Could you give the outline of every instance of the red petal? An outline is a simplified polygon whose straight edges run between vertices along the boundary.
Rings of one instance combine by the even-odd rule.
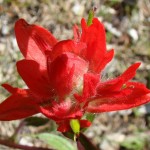
[[[90,126],[91,126],[91,122],[87,120],[80,120],[80,124],[81,128],[86,128]]]
[[[70,99],[65,100],[67,101],[63,101],[59,103],[53,101],[53,102],[48,105],[42,106],[40,108],[41,113],[42,113],[49,118],[59,122],[59,121],[63,121],[67,119],[78,118],[82,116],[82,111],[81,113],[80,107],[73,104]]]
[[[132,98],[140,96],[144,96],[142,95],[150,93],[150,90],[146,88],[147,87],[143,84],[138,82],[127,82],[125,85],[124,89],[128,89],[132,90],[132,94],[129,96],[132,96]]]
[[[76,24],[73,28],[74,34],[74,40],[75,42],[79,42],[81,37],[81,35],[79,31],[79,29],[77,25]]]
[[[135,76],[136,72],[136,71],[140,65],[142,63],[136,63],[132,65],[121,75],[120,79],[121,78],[123,78],[124,82],[124,83],[131,79]]]
[[[103,24],[99,22],[100,21],[96,18],[94,18],[93,21],[92,25],[89,26],[89,28],[86,24],[86,22],[83,18],[81,21],[82,29],[81,42],[83,42],[87,44],[87,50],[86,48],[84,52],[83,50],[83,54],[86,59],[89,60],[90,64],[90,69],[95,72],[99,71],[96,69],[99,68],[99,62],[103,62],[104,58],[105,56],[106,58],[106,45],[105,30]],[[111,57],[110,59],[107,60],[111,60]]]
[[[69,121],[64,121],[60,123],[58,123],[58,126],[57,131],[64,132],[71,131],[71,127],[70,126]]]
[[[7,84],[2,84],[2,85],[8,92],[12,93],[12,94],[17,92],[18,88],[15,88]]]
[[[146,103],[150,101],[150,90],[149,90],[141,83],[132,82],[128,82],[127,84],[126,82],[126,87],[122,89],[122,90],[117,93],[116,92],[109,94],[109,91],[107,91],[108,93],[108,95],[104,97],[102,96],[97,97],[94,101],[90,102],[88,107],[87,110],[89,112],[106,112],[111,111],[122,110],[132,108]]]
[[[17,40],[18,45],[22,53],[26,59],[31,59],[36,61],[40,64],[44,66],[45,64],[46,66],[45,51],[49,50],[50,52],[52,48],[57,42],[57,41],[50,32],[43,28],[39,26],[35,25],[31,25],[27,23],[24,19],[20,19],[16,22],[15,27],[15,32]]]
[[[53,60],[60,55],[65,52],[71,52],[75,54],[80,54],[81,50],[85,48],[87,46],[82,42],[78,42],[71,40],[63,40],[65,41],[61,41],[57,43],[54,47],[52,52],[51,55],[50,54],[52,60]]]
[[[111,93],[112,92],[117,91],[121,89],[123,85],[124,84],[129,80],[133,78],[135,76],[137,68],[139,67],[140,63],[136,63],[134,64],[127,69],[123,74],[116,78],[111,80],[105,81],[107,82],[99,83],[99,84],[97,88],[97,93],[100,95],[108,95],[108,90],[110,95]]]
[[[95,71],[99,73],[100,72],[104,69],[104,68],[112,59],[114,55],[114,50],[111,50],[109,51],[105,54],[103,59],[101,59],[103,60],[99,62],[99,65],[97,65],[97,69],[95,66]]]
[[[52,87],[56,90],[57,94],[61,97],[66,96],[66,94],[69,94],[73,87],[78,86],[82,79],[83,75],[87,70],[88,68],[88,63],[79,57],[73,54],[69,53],[65,53],[57,57],[52,63],[48,63],[49,77],[49,78],[51,82]]]
[[[51,90],[49,86],[49,83],[46,69],[40,66],[39,65],[38,63],[32,60],[22,60],[18,62],[17,63],[17,68],[20,75],[23,79],[27,85],[33,92],[37,94],[37,96],[46,97],[50,97],[51,93]]]
[[[84,74],[84,84],[82,96],[80,96],[76,94],[74,94],[75,97],[77,101],[81,102],[80,103],[87,100],[87,98],[94,96],[96,93],[96,89],[97,85],[99,82],[99,77],[100,79],[99,75],[95,74],[97,75],[90,73],[86,73],[88,74]]]
[[[18,89],[19,88],[14,88],[13,93],[13,94],[0,104],[0,120],[4,121],[15,120],[25,118],[35,114],[39,113],[37,109],[37,107],[34,101],[30,95],[29,94],[28,90]],[[13,89],[13,87],[12,87],[8,85],[7,86],[3,85],[8,89]],[[15,91],[17,92],[14,92]]]

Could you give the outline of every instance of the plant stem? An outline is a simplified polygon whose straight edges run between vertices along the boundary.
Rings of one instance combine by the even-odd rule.
[[[11,138],[14,139],[15,139],[15,138],[20,131],[25,125],[26,123],[24,121],[24,120],[20,122],[14,133]]]
[[[78,136],[77,142],[78,150],[82,150],[83,148],[82,149],[81,144],[83,146],[85,150],[101,150],[99,149],[94,145],[92,143],[83,133],[79,133],[81,134]]]
[[[76,141],[78,150],[85,150],[85,149],[79,140]]]
[[[4,145],[9,147],[16,148],[23,150],[52,150],[54,149],[45,148],[30,146],[29,146],[17,144],[9,140],[4,140],[0,139],[0,145]]]

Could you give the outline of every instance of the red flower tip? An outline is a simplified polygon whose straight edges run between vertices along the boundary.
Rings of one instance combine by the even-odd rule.
[[[15,25],[15,29],[17,29],[19,27],[25,27],[29,25],[22,17],[21,19],[17,20],[19,21],[16,21]]]
[[[58,131],[64,133],[72,130],[71,129],[69,122],[68,124],[68,122],[64,122],[60,124],[58,124],[57,132]]]
[[[86,128],[90,126],[91,126],[91,122],[87,120],[80,120],[80,124],[81,128]]]
[[[2,84],[2,88],[3,87],[8,91],[11,93],[15,93],[17,90],[18,89],[14,88],[7,84]]]

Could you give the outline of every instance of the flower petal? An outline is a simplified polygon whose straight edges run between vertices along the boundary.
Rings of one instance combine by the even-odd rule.
[[[27,90],[16,88],[14,88],[9,85],[3,86],[10,91],[10,90],[8,89],[12,89],[11,91],[13,91],[13,94],[0,104],[0,120],[3,121],[15,120],[25,118],[35,114],[39,113],[39,112],[35,103],[33,99],[29,94],[29,91]]]
[[[74,40],[75,42],[79,42],[81,37],[81,35],[79,29],[77,25],[74,25],[73,29],[74,35]]]
[[[86,47],[85,43],[81,42],[79,42],[71,40],[64,40],[59,42],[54,46],[54,47],[51,54],[50,54],[52,61],[57,57],[63,53],[66,52],[70,52],[78,55],[80,54],[82,49],[86,48]]]
[[[83,74],[86,72],[87,72],[88,67],[88,63],[84,60],[79,57],[78,56],[71,53],[65,53],[59,56],[51,63],[51,60],[48,64],[48,68],[49,78],[51,82],[51,84],[53,88],[60,97],[66,96],[66,95],[70,93],[70,92],[73,88],[74,87],[79,86],[80,83],[82,79]]]
[[[100,72],[104,69],[107,64],[111,61],[114,55],[114,50],[113,49],[107,52],[106,53],[103,58],[99,63],[98,65],[97,63],[97,69],[95,66],[95,71],[99,73]]]
[[[100,95],[108,95],[108,90],[109,92],[109,94],[112,94],[110,93],[116,91],[121,90],[121,89],[124,83],[125,85],[126,83],[126,82],[134,77],[136,73],[137,68],[140,66],[140,63],[136,63],[132,65],[131,65],[123,74],[116,78],[111,80],[107,80],[109,81],[99,83],[98,87],[97,88],[97,93]]]
[[[15,88],[11,86],[8,84],[2,84],[2,88],[3,86],[8,92],[12,93],[12,94],[17,92],[18,88]]]
[[[91,124],[91,122],[87,120],[80,120],[79,119],[81,128],[86,128],[90,126]]]
[[[62,123],[58,123],[58,126],[57,131],[62,132],[66,132],[71,131],[71,126],[70,128],[69,120],[65,121],[60,122]]]
[[[16,22],[15,27],[15,32],[18,45],[22,53],[26,59],[31,59],[36,61],[40,64],[44,66],[46,66],[45,52],[47,51],[51,51],[52,47],[57,43],[57,41],[50,32],[43,28],[39,26],[35,25],[31,25],[27,23],[24,19],[20,19]]]
[[[98,74],[94,75],[96,74],[89,73],[85,73],[87,74],[84,74],[84,80],[83,91],[81,96],[77,94],[74,94],[74,96],[79,103],[86,101],[88,98],[93,96],[96,95],[96,89],[97,85],[99,82],[99,78],[100,78]]]
[[[31,90],[32,91],[37,95],[41,97],[50,97],[51,93],[51,88],[50,90],[49,82],[47,74],[46,68],[42,67],[36,62],[32,60],[22,60],[18,62],[17,63],[17,68],[20,75],[23,79],[27,85]]]
[[[99,63],[104,61],[104,58],[109,56],[106,55],[106,42],[105,33],[105,29],[102,23],[101,24],[97,18],[95,18],[94,17],[93,22],[90,26],[87,26],[85,19],[82,19],[81,21],[82,29],[81,42],[83,42],[87,44],[87,48],[84,50],[82,55],[88,60],[89,60],[90,64],[90,69],[95,72],[99,73],[99,69],[98,68],[100,67]],[[107,59],[107,64],[112,58],[112,51],[111,54]],[[105,63],[103,63],[103,68],[104,66]]]
[[[42,113],[47,117],[56,121],[57,122],[58,122],[74,118],[78,118],[82,116],[82,113],[79,106],[73,104],[70,99],[68,99],[65,101],[63,100],[62,102],[58,102],[58,103],[54,101],[49,104],[44,106],[43,104],[43,106],[41,105],[40,109],[41,113]]]
[[[126,83],[126,85],[127,86],[120,91],[109,94],[109,91],[107,91],[108,93],[108,95],[104,97],[99,95],[99,97],[97,96],[94,101],[93,99],[89,104],[87,110],[89,112],[94,112],[92,113],[101,112],[107,112],[111,111],[122,110],[132,108],[149,102],[150,100],[150,90],[147,89],[144,84],[135,82],[130,82]]]
[[[121,75],[121,79],[122,77],[124,81],[124,83],[131,79],[135,76],[136,72],[136,71],[139,67],[141,63],[136,63],[132,65]]]

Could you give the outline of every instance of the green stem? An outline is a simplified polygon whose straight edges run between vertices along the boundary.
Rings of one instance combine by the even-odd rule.
[[[92,23],[92,21],[94,17],[94,12],[95,11],[91,10],[89,12],[88,21],[87,19],[87,24],[89,27]]]
[[[95,7],[93,7],[93,9],[89,11],[88,20],[87,19],[87,24],[89,27],[92,23],[92,19],[93,21],[94,15],[95,13],[97,8]]]

